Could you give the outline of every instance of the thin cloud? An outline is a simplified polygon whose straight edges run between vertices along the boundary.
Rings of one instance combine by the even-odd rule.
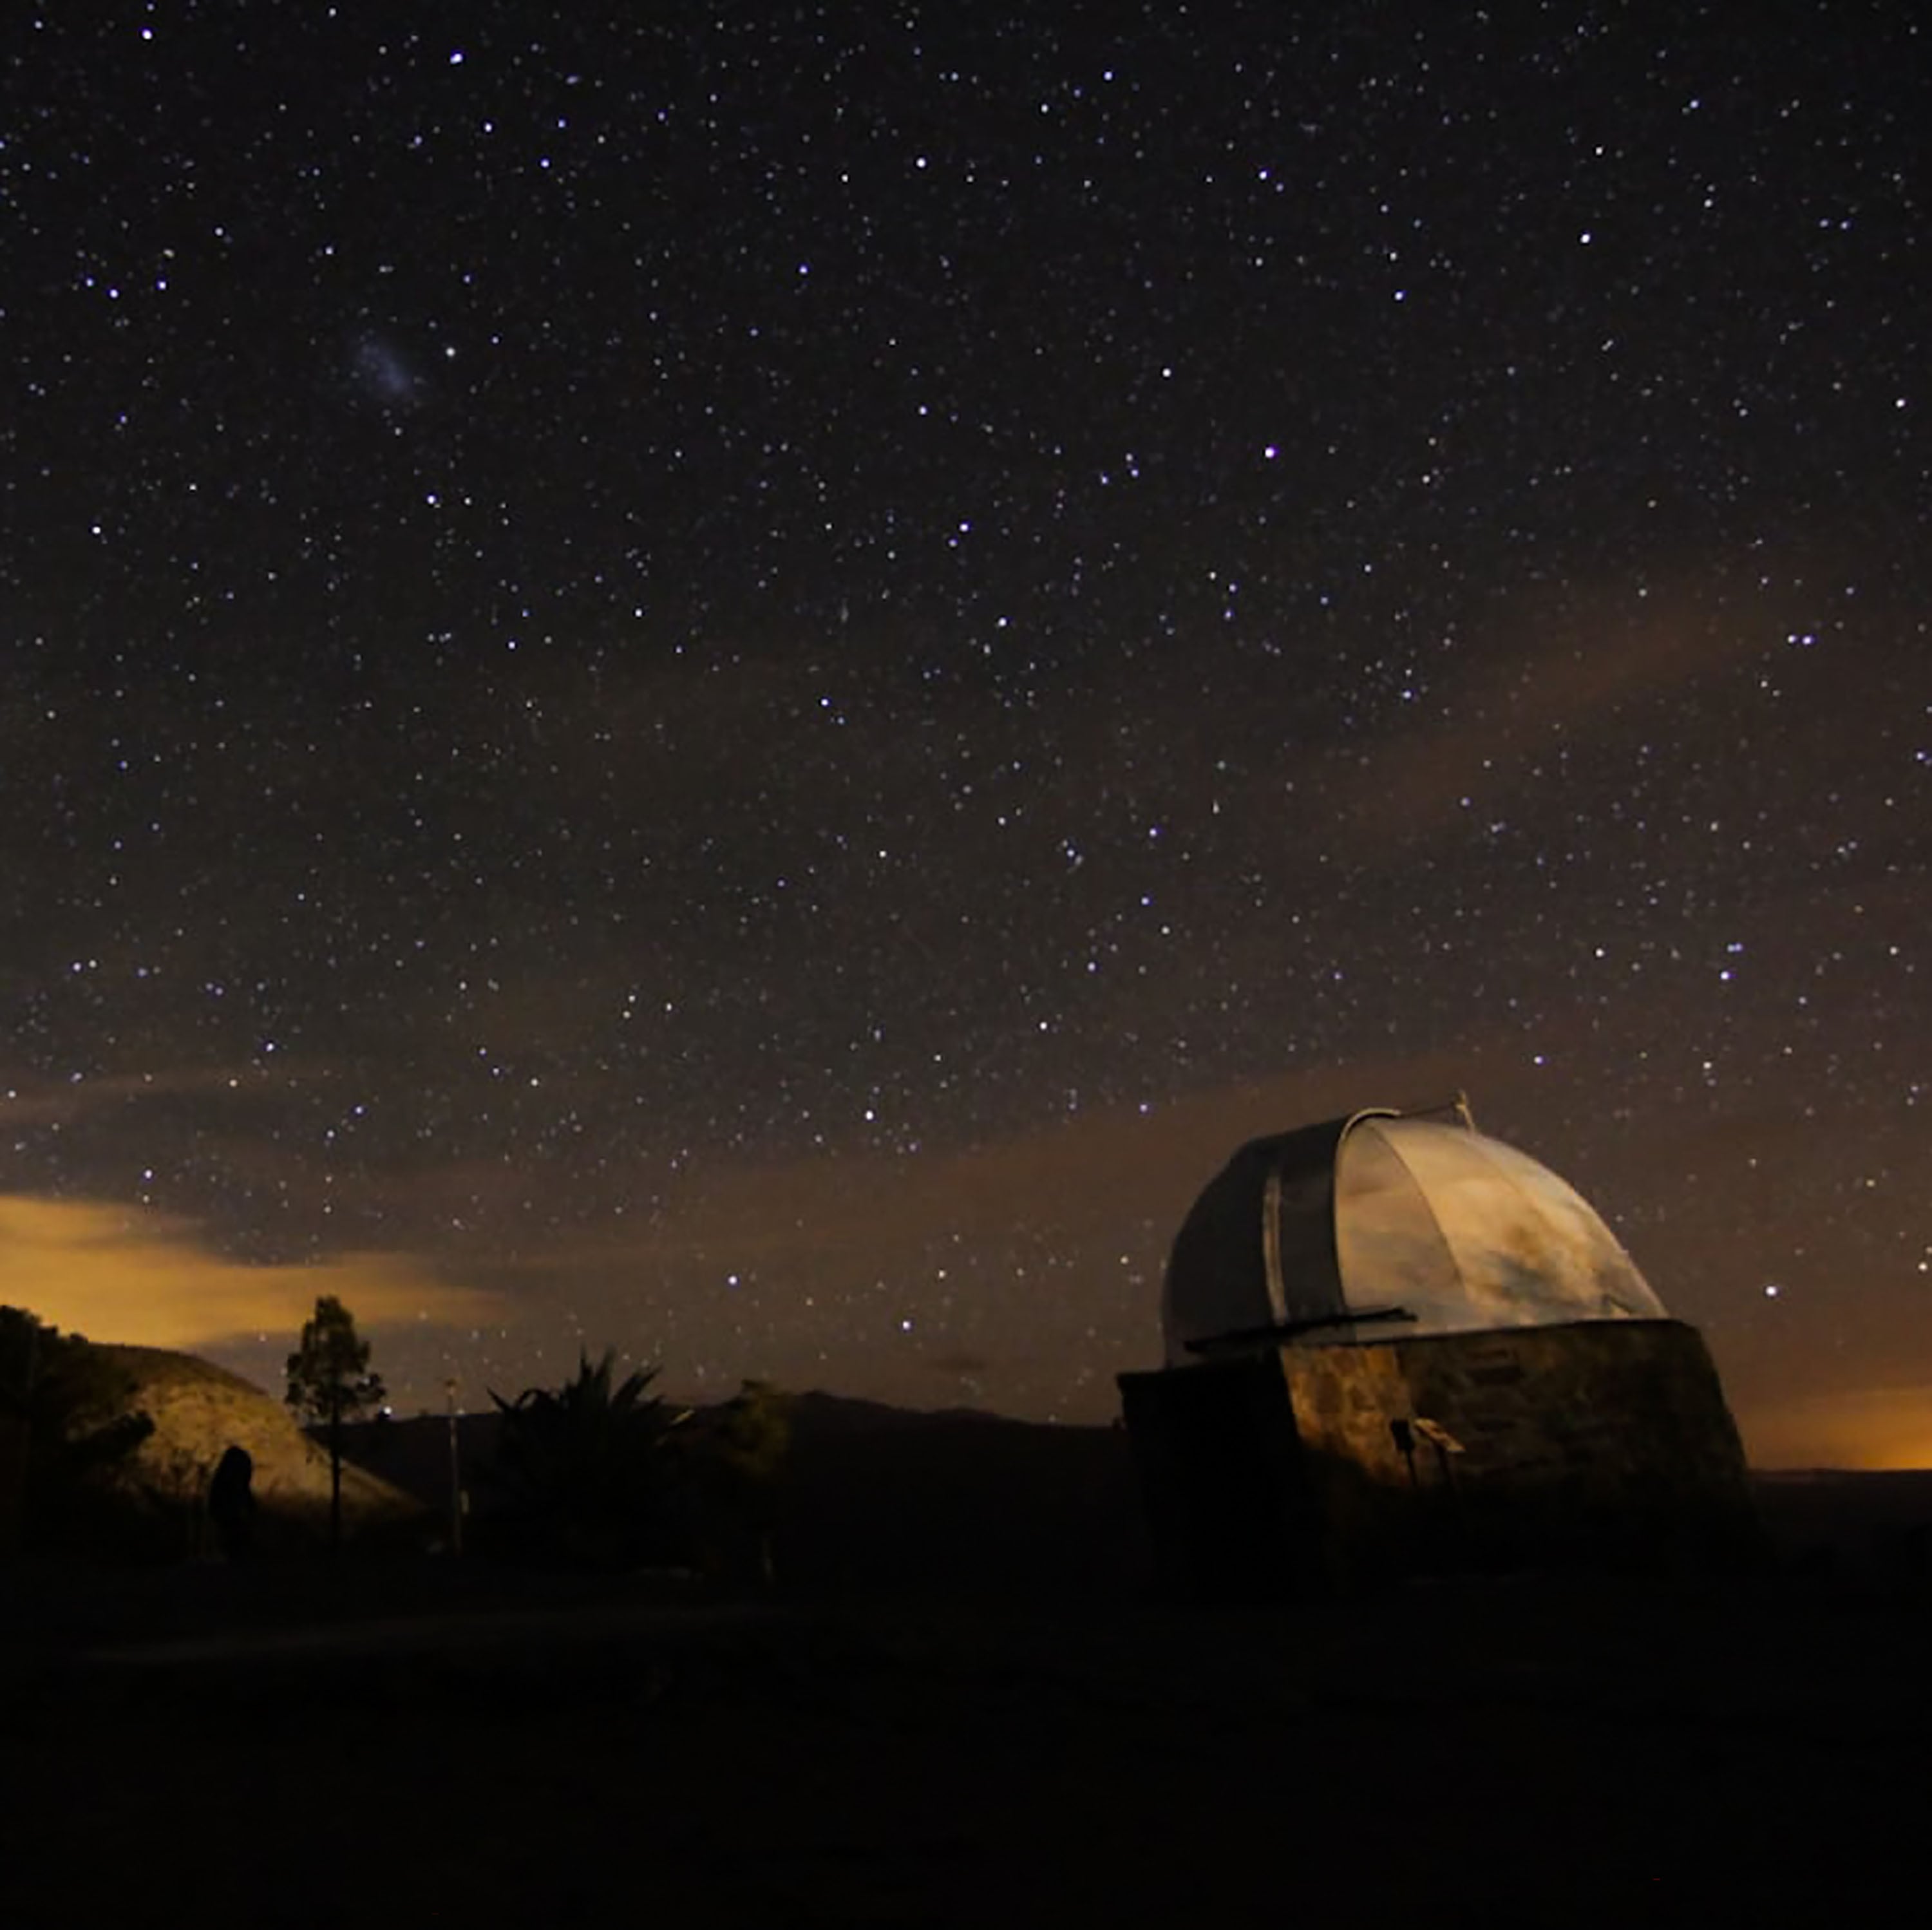
[[[0,1088],[0,1121],[15,1129],[53,1124],[66,1126],[103,1112],[120,1110],[134,1103],[250,1091],[262,1087],[266,1077],[258,1066],[239,1065],[215,1067],[172,1067],[158,1071],[113,1074],[56,1081],[44,1079],[14,1082]]]
[[[441,1280],[407,1255],[377,1251],[343,1253],[311,1264],[246,1265],[221,1257],[202,1244],[192,1223],[92,1201],[55,1200],[0,1194],[0,1297],[62,1328],[98,1341],[192,1350],[268,1332],[296,1333],[320,1295],[332,1294],[349,1305],[364,1329],[468,1325],[505,1318],[505,1304],[497,1295]]]
[[[1375,1102],[1408,1106],[1447,1099],[1472,1055],[1432,1054],[1302,1071],[1198,1094],[1142,1113],[1132,1106],[1094,1109],[1075,1118],[914,1160],[868,1151],[828,1154],[751,1169],[734,1163],[697,1172],[638,1235],[558,1251],[559,1266],[577,1269],[592,1261],[614,1272],[628,1265],[664,1271],[740,1267],[772,1275],[820,1276],[843,1263],[889,1277],[914,1264],[936,1237],[958,1232],[997,1250],[999,1240],[1052,1232],[1061,1241],[1112,1250],[1153,1229],[1161,1250],[1201,1187],[1244,1139]]]
[[[1601,615],[1589,619],[1559,609],[1547,613],[1547,632],[1450,684],[1443,696],[1441,719],[1390,738],[1378,751],[1373,782],[1337,787],[1348,802],[1348,824],[1367,854],[1379,856],[1397,844],[1441,838],[1462,823],[1465,809],[1488,813],[1513,811],[1542,770],[1564,746],[1601,740],[1761,647],[1761,638],[1744,622],[1723,629],[1711,624],[1696,585],[1686,581],[1647,599],[1641,617]]]

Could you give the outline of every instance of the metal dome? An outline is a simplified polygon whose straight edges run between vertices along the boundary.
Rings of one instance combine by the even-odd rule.
[[[1266,1343],[1335,1343],[1375,1337],[1384,1321],[1402,1334],[1436,1334],[1606,1319],[1666,1318],[1665,1309],[1597,1213],[1562,1178],[1521,1151],[1475,1131],[1460,1103],[1452,1113],[1408,1116],[1369,1110],[1244,1145],[1200,1196],[1175,1238],[1163,1286],[1162,1317],[1168,1364],[1181,1366],[1214,1352]]]

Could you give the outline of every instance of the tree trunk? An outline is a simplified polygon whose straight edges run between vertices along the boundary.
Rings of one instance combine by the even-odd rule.
[[[332,1554],[339,1553],[341,1540],[341,1398],[339,1388],[332,1388],[328,1439],[332,1477],[330,1526],[330,1545]]]

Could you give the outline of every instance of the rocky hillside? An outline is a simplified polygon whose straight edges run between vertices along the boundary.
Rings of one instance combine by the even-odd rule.
[[[154,1431],[100,1480],[110,1492],[105,1511],[143,1551],[160,1555],[204,1553],[211,1544],[204,1506],[209,1483],[226,1448],[238,1445],[251,1456],[261,1538],[267,1549],[295,1546],[326,1535],[331,1472],[327,1452],[305,1435],[281,1403],[238,1376],[192,1355],[151,1348],[96,1344],[104,1383],[115,1387],[116,1407],[148,1415]],[[425,1517],[418,1503],[363,1469],[345,1464],[342,1476],[345,1534],[357,1540],[404,1538],[417,1533]]]

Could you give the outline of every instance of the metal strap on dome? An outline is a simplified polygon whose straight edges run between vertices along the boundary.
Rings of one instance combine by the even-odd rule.
[[[1282,1183],[1280,1165],[1276,1163],[1269,1166],[1264,1193],[1262,1229],[1264,1277],[1269,1302],[1277,1323],[1286,1322],[1288,1316],[1281,1258],[1280,1224]]]
[[[1418,1317],[1407,1307],[1390,1305],[1281,1322],[1258,1328],[1240,1330],[1185,1343],[1188,1352],[1208,1357],[1223,1352],[1245,1351],[1264,1343],[1289,1343],[1306,1334],[1334,1328],[1382,1323],[1413,1323]]]

